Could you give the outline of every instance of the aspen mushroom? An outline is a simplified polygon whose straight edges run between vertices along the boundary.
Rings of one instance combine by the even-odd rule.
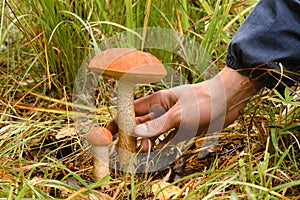
[[[109,149],[108,145],[112,142],[112,135],[110,131],[108,129],[100,127],[95,127],[91,129],[90,129],[88,133],[87,134],[87,140],[90,145],[91,143],[91,147],[93,156],[93,177],[94,181],[97,181],[102,178],[109,174]]]
[[[118,132],[119,139],[117,144],[119,152],[119,160],[121,169],[125,169],[129,166],[132,153],[137,153],[136,144],[136,139],[134,136],[135,119],[134,102],[134,85],[138,83],[151,83],[160,81],[164,77],[166,76],[166,71],[162,63],[153,55],[135,49],[125,48],[110,48],[96,55],[90,62],[88,67],[94,72],[102,75],[112,77],[118,80],[117,89],[118,96],[117,103],[117,121],[119,129]]]

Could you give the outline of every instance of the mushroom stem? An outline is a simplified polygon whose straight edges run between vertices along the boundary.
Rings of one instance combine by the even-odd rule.
[[[111,144],[112,140],[112,136],[111,132],[107,129],[99,127],[95,127],[91,129],[90,129],[86,136],[87,142],[92,145],[91,146],[91,150],[93,155],[93,177],[94,181],[97,181],[101,179],[110,173],[109,168],[109,144]]]
[[[93,178],[95,182],[96,182],[104,177],[109,174],[110,174],[109,165],[109,147],[107,146],[102,146],[92,145],[91,148],[92,148],[93,158]]]
[[[137,153],[136,144],[137,144],[136,139],[133,135],[134,135],[134,128],[136,124],[135,120],[134,101],[134,83],[120,80],[117,87],[118,93],[118,109],[117,107],[118,114],[117,118],[119,130],[118,131],[119,140],[117,145],[119,149],[119,160],[121,169],[125,169],[130,166],[130,162],[132,158],[132,153]]]

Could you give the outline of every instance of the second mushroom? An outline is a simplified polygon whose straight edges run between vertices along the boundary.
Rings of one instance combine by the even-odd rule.
[[[134,85],[138,83],[142,84],[158,82],[167,74],[163,64],[153,55],[135,49],[125,48],[112,48],[101,52],[94,57],[90,62],[88,68],[99,75],[112,77],[118,80],[117,87],[117,115],[118,133],[119,139],[117,145],[119,154],[120,170],[131,170],[129,165],[133,158],[132,155],[137,152],[136,138],[134,136],[135,119],[134,102]]]

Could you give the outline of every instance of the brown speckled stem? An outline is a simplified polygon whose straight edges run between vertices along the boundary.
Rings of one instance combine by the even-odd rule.
[[[136,139],[133,135],[134,131],[134,128],[136,124],[135,120],[134,101],[134,83],[122,81],[119,81],[117,91],[118,89],[118,106],[117,111],[118,115],[117,118],[119,130],[118,131],[119,140],[117,145],[119,149],[119,158],[121,169],[128,170],[130,162],[134,154],[131,153],[137,153],[136,144]]]

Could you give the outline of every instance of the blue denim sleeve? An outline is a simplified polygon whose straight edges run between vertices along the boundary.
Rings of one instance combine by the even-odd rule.
[[[228,47],[227,52],[226,64],[230,67],[237,70],[253,79],[256,79],[267,87],[276,89],[282,92],[286,86],[291,86],[298,82],[299,84],[300,48],[300,0],[260,0],[241,26],[236,33]]]

